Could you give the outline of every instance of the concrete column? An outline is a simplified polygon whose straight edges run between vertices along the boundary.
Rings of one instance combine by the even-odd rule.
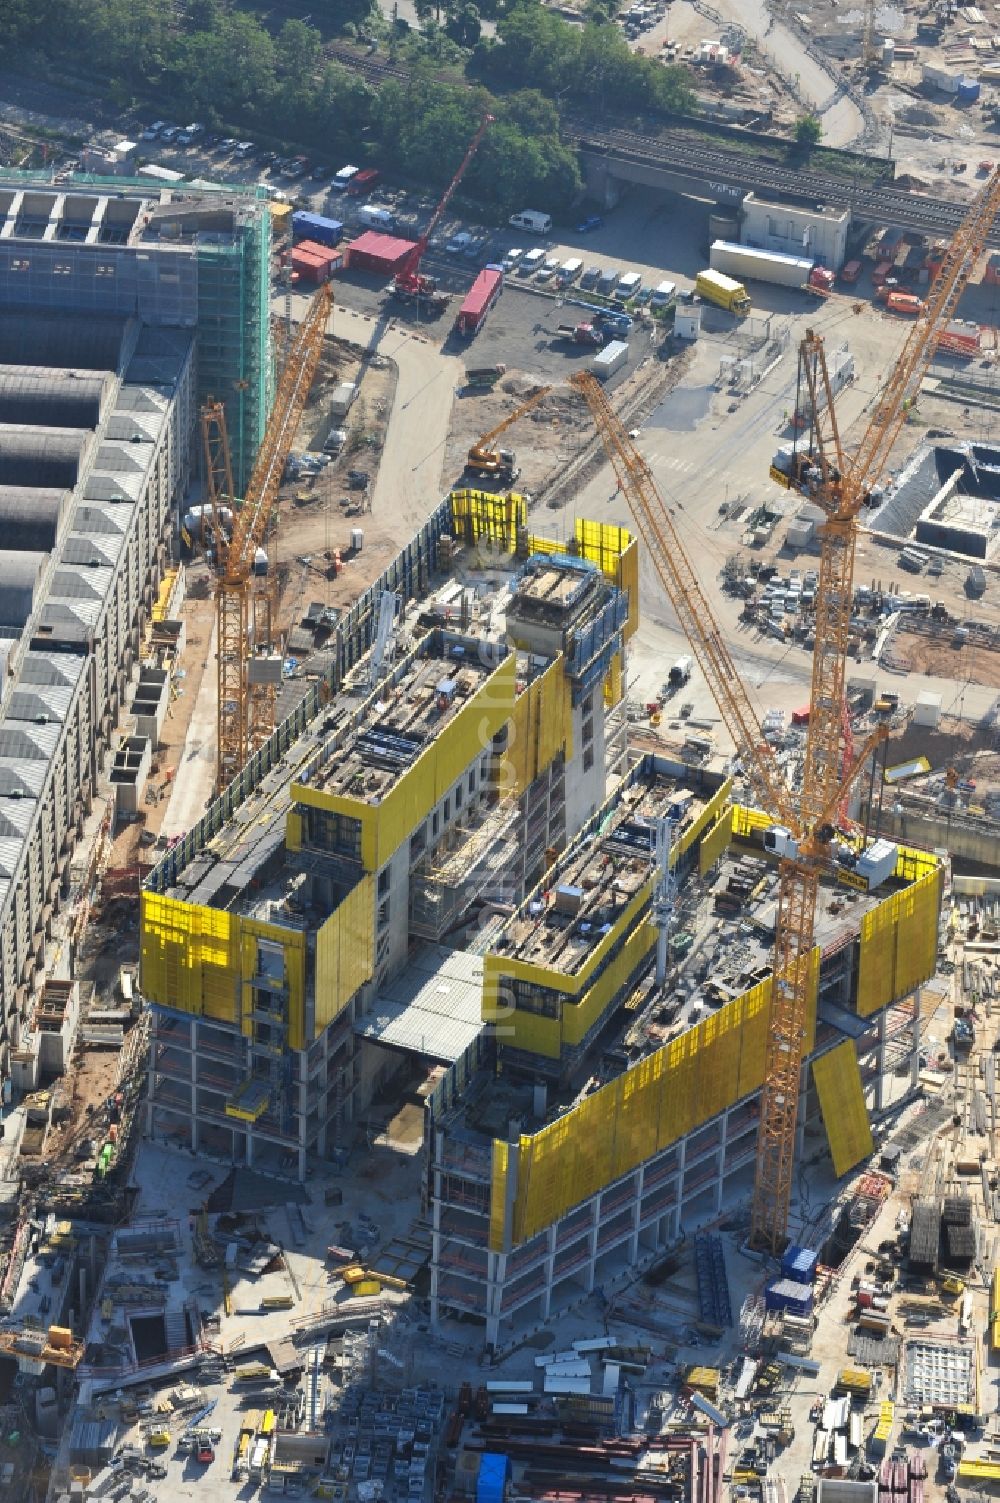
[[[921,990],[919,986],[913,995],[913,1018],[911,1026],[912,1038],[910,1065],[910,1074],[911,1086],[916,1088],[919,1084],[921,1041]]]
[[[714,1210],[717,1215],[721,1212],[723,1202],[724,1184],[724,1170],[726,1143],[727,1139],[724,1126],[722,1142],[717,1157],[717,1176],[716,1180]]]
[[[806,1119],[807,1091],[808,1067],[803,1067],[800,1072],[800,1085],[797,1120],[796,1135],[795,1158],[800,1161],[804,1151]]]
[[[246,1165],[249,1169],[253,1167],[253,1135],[252,1128],[248,1125],[245,1131],[246,1159]]]
[[[885,1073],[886,1063],[888,1007],[878,1015],[877,1030],[877,1042],[875,1052],[876,1071],[874,1085],[874,1111],[883,1111],[885,1104]]]
[[[486,1295],[486,1340],[489,1345],[494,1346],[498,1345],[500,1328],[502,1295],[506,1277],[507,1254],[489,1252],[488,1257]]]
[[[200,1139],[197,1096],[199,1023],[195,1018],[190,1021],[190,1036],[191,1059],[190,1065],[191,1081],[191,1123],[190,1138],[192,1151],[198,1152],[200,1145]]]
[[[631,1263],[635,1264],[639,1257],[639,1231],[641,1215],[641,1204],[643,1180],[643,1166],[634,1175],[634,1188],[632,1234],[629,1243],[629,1254]]]
[[[147,1138],[152,1138],[153,1134],[154,1110],[154,1090],[155,1064],[157,1045],[157,1013],[154,1007],[150,1013],[150,1035],[147,1074],[146,1103],[145,1112],[145,1134]]]
[[[545,1284],[542,1295],[542,1313],[543,1319],[548,1319],[551,1312],[551,1304],[552,1286],[554,1278],[554,1264],[556,1244],[556,1230],[558,1223],[549,1228],[546,1233],[546,1253],[544,1258]]]

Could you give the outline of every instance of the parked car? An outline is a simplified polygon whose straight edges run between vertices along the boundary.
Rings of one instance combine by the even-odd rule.
[[[583,289],[592,289],[596,286],[601,274],[601,267],[594,265],[587,267],[580,278],[580,287]]]
[[[444,249],[448,255],[464,255],[469,247],[474,241],[474,237],[468,232],[459,232],[446,242]]]
[[[140,140],[147,141],[151,141],[157,139],[162,131],[166,128],[166,122],[161,120],[157,120],[145,128],[140,134]]]
[[[255,143],[251,141],[239,141],[235,147],[235,154],[241,157],[246,158],[253,152]]]
[[[596,290],[601,296],[610,297],[620,277],[620,271],[615,268],[607,268],[602,271],[599,277]]]
[[[529,278],[534,275],[543,264],[546,258],[543,249],[532,249],[524,255],[516,269],[519,276]]]
[[[501,263],[505,272],[509,272],[513,270],[524,254],[523,248],[511,248],[504,256]]]
[[[584,234],[599,230],[603,225],[603,217],[599,215],[590,215],[577,225],[576,230],[577,234]]]
[[[167,126],[160,132],[160,139],[166,143],[172,143],[180,132],[180,127],[174,126]]]
[[[481,262],[486,255],[488,249],[489,243],[486,239],[479,240],[473,239],[463,254],[464,258],[472,262]]]
[[[219,144],[220,151],[229,152],[233,151],[238,144],[236,138],[223,138]]]
[[[534,280],[540,284],[548,282],[559,269],[560,263],[558,255],[550,255],[545,258],[535,274]]]

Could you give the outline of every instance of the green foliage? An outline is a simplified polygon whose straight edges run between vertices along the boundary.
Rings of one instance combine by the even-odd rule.
[[[688,111],[693,103],[693,93],[684,71],[632,53],[619,29],[606,25],[607,16],[614,13],[614,4],[597,0],[601,18],[579,29],[531,0],[521,1],[500,18],[497,28],[499,43],[478,50],[476,62],[484,79],[497,88],[532,87],[571,106],[578,103],[599,114],[610,108],[620,109]]]
[[[818,144],[822,136],[822,123],[814,114],[807,114],[799,118],[796,122],[794,130],[795,141],[801,146],[808,149]]]

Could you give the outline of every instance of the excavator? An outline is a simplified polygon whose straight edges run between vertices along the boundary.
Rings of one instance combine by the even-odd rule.
[[[517,466],[516,454],[513,450],[493,448],[494,442],[516,422],[537,406],[552,389],[548,385],[537,389],[499,424],[483,436],[469,449],[466,462],[466,473],[478,480],[485,480],[501,486],[513,484],[520,472]]]
[[[1000,173],[994,173],[975,199],[949,246],[926,302],[876,396],[872,416],[859,443],[848,450],[840,432],[822,336],[809,330],[799,348],[799,373],[808,413],[806,442],[818,472],[812,496],[823,511],[809,718],[803,762],[794,788],[765,736],[757,713],[673,516],[647,464],[597,381],[587,372],[569,379],[583,394],[649,555],[732,739],[758,804],[771,820],[762,845],[778,862],[779,886],[769,1023],[749,1243],[765,1254],[780,1254],[787,1243],[820,877],[833,864],[837,813],[849,788],[887,732],[881,726],[847,762],[843,728],[845,687],[859,513],[886,468],[907,414],[917,399],[941,329],[947,327],[1000,210]]]

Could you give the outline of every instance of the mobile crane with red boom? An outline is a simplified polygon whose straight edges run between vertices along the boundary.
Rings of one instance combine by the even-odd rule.
[[[432,316],[440,314],[447,305],[448,297],[437,289],[435,280],[420,272],[420,265],[436,226],[473,159],[485,134],[494,121],[494,117],[487,113],[470,143],[463,159],[432,215],[428,226],[411,250],[395,275],[392,292],[397,299],[416,303],[420,312]]]

